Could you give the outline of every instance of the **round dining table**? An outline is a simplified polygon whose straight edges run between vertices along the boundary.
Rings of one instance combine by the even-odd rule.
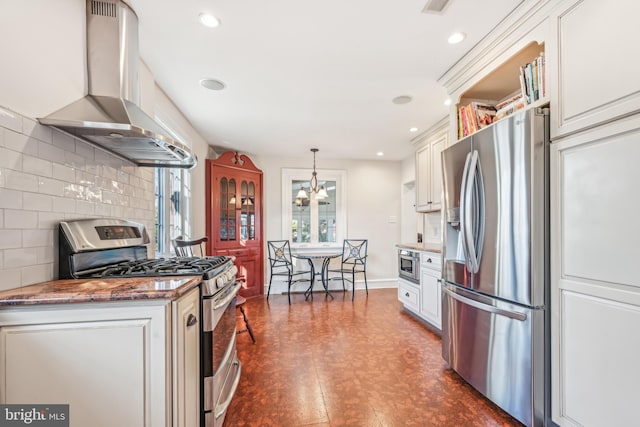
[[[320,251],[316,250],[312,251],[304,251],[300,249],[293,251],[292,256],[295,258],[307,260],[311,270],[311,283],[305,294],[306,299],[313,298],[313,288],[316,276],[320,276],[325,293],[325,297],[329,297],[334,298],[330,292],[328,286],[328,268],[331,260],[342,256],[342,248],[330,249]],[[318,267],[320,267],[320,271],[318,271]]]

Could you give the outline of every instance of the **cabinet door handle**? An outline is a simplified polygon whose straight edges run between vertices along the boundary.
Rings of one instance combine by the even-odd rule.
[[[196,324],[197,322],[197,318],[194,314],[190,313],[188,317],[186,322],[186,326],[189,327],[190,327]]]
[[[432,263],[432,259],[430,258],[428,258],[426,262],[428,263]]]
[[[410,297],[410,295],[408,292],[406,293],[405,294],[406,297]]]

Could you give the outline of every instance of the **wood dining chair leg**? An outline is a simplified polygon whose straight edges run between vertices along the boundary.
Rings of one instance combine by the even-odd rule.
[[[238,295],[236,298],[236,306],[240,311],[245,325],[245,329],[239,330],[238,329],[237,334],[247,332],[255,345],[256,340],[251,326],[247,317],[243,306],[246,301],[245,298]]]

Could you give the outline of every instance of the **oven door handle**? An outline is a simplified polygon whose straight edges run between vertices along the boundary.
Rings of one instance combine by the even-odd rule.
[[[216,406],[214,416],[216,420],[225,413],[229,406],[238,386],[240,380],[241,372],[241,362],[236,359],[232,364],[237,366],[237,370],[232,387],[228,395],[225,400],[222,404]]]
[[[238,282],[233,288],[232,290],[228,292],[226,296],[219,300],[216,300],[215,304],[213,308],[216,310],[226,307],[230,301],[234,298],[240,289],[242,284]]]

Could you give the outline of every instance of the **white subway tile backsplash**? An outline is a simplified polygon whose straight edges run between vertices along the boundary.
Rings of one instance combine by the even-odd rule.
[[[76,169],[75,172],[75,183],[86,186],[92,186],[96,184],[96,178],[95,174]]]
[[[13,150],[2,147],[0,147],[0,167],[19,171],[23,169],[23,155],[20,153]]]
[[[48,246],[53,246],[53,230],[45,229],[35,229],[33,230],[22,230],[22,246],[25,248],[30,248]]]
[[[34,120],[0,108],[0,278],[0,289],[9,289],[19,286],[55,279],[57,272],[57,228],[61,221],[92,217],[117,217],[135,220],[154,227],[154,169],[137,167],[105,151],[46,126],[41,126]]]
[[[37,154],[40,158],[49,160],[56,163],[65,164],[65,151],[62,149],[54,145],[42,142],[39,142],[37,149]]]
[[[121,170],[118,170],[117,173],[117,179],[120,183],[129,184],[130,179],[130,175],[127,173]]]
[[[76,212],[76,201],[77,200],[63,197],[58,197],[52,196],[52,212]]]
[[[0,229],[0,249],[18,248],[22,248],[22,235],[20,230],[12,230]]]
[[[8,169],[5,169],[5,188],[24,191],[34,192],[38,192],[38,177],[34,175]]]
[[[90,187],[86,187],[86,191],[85,196],[86,200],[92,202],[102,202],[102,191],[103,190],[98,187],[92,186],[88,186]]]
[[[7,264],[2,264],[4,268],[0,270],[0,277],[2,277],[2,280],[0,280],[0,290],[6,290],[14,288],[21,286],[21,268],[8,268]]]
[[[56,229],[59,223],[67,219],[76,219],[80,218],[77,214],[73,213],[67,218],[65,213],[55,212],[39,212],[37,216],[37,227],[32,228],[47,229]]]
[[[37,264],[24,267],[21,270],[21,284],[23,286],[35,283],[43,282],[51,280],[53,274],[52,269],[52,264]]]
[[[82,156],[78,154],[71,152],[65,152],[65,165],[66,165],[70,167],[81,169],[85,168],[86,164],[86,159]]]
[[[55,258],[54,246],[48,246],[46,247],[39,247],[35,248],[37,263],[40,264],[49,263],[53,263]]]
[[[9,209],[5,209],[4,214],[4,223],[6,229],[33,229],[38,227],[38,213],[32,211]]]
[[[115,168],[108,165],[103,165],[102,168],[102,173],[105,178],[108,178],[112,180],[117,180],[117,171]]]
[[[89,161],[95,161],[95,147],[89,143],[76,139],[75,142],[75,153],[81,156],[85,159]]]
[[[36,264],[36,253],[32,249],[26,248],[20,248],[18,249],[8,249],[4,250],[4,263],[6,266],[17,267],[21,267]]]
[[[24,155],[22,158],[22,170],[27,173],[29,173],[40,176],[48,177],[52,177],[52,162],[34,156]]]
[[[9,149],[23,154],[36,155],[38,154],[38,147],[40,143],[38,140],[29,137],[20,133],[5,129],[4,132],[4,146]]]
[[[65,183],[62,181],[43,177],[39,178],[38,192],[55,196],[65,196]]]
[[[84,199],[86,194],[86,187],[76,184],[68,183],[63,184],[63,195],[66,197],[70,197],[78,199]]]
[[[0,127],[8,128],[17,132],[22,132],[22,116],[15,113],[7,109],[0,107]]]
[[[75,152],[75,139],[68,135],[60,132],[54,132],[53,134],[52,143],[53,145],[62,149],[69,152]]]
[[[23,207],[22,202],[22,192],[15,190],[10,189],[0,188],[0,208],[20,209]]]
[[[25,210],[36,211],[52,211],[52,196],[47,195],[43,194],[23,192],[23,207]]]
[[[82,200],[78,200],[76,203],[76,213],[81,214],[89,216],[93,216],[96,211],[95,207],[95,203],[90,202]]]
[[[48,143],[52,143],[52,134],[53,132],[51,127],[40,125],[37,121],[25,117],[23,120],[23,128],[22,133],[28,136]]]
[[[53,165],[52,172],[53,172],[52,177],[59,180],[69,182],[75,182],[76,176],[76,169],[72,167],[67,166],[54,163]]]

